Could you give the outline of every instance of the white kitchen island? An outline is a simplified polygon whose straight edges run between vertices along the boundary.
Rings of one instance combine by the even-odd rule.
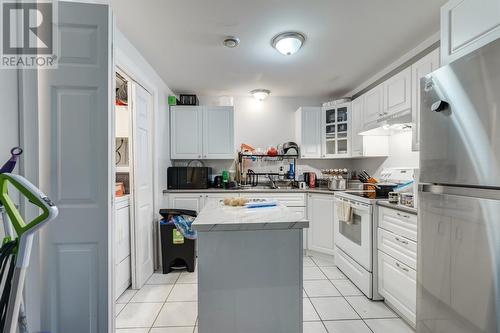
[[[308,228],[309,224],[300,214],[284,206],[251,209],[242,207],[225,206],[218,201],[206,205],[193,223],[193,229],[198,230],[198,293],[199,333],[302,333],[302,279],[303,257],[302,236],[303,228]]]

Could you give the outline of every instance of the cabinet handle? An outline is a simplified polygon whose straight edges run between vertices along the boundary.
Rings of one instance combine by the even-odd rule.
[[[401,270],[405,272],[409,272],[410,271],[406,268],[402,266],[397,262],[396,261],[396,266],[401,269]]]
[[[198,158],[201,158],[201,155],[198,155]]]
[[[399,237],[395,237],[395,240],[403,244],[407,245],[409,244],[408,241],[400,239]]]
[[[397,215],[397,216],[402,217],[408,219],[411,217],[408,215],[404,215],[398,212]]]

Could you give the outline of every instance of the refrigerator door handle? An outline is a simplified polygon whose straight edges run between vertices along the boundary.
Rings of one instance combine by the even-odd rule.
[[[450,186],[429,184],[419,184],[419,192],[429,193],[441,195],[451,195],[465,197],[485,199],[496,200],[500,200],[500,188],[489,188],[467,187]]]

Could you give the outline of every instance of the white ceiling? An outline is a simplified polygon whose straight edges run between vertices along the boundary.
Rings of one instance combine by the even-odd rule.
[[[140,0],[110,0],[116,17],[118,27],[153,66],[171,89],[176,93],[191,92],[200,95],[247,95],[250,90],[258,88],[271,89],[273,96],[339,96],[355,88],[364,81],[400,57],[439,30],[439,8],[447,0]],[[304,48],[292,56],[283,56],[270,46],[270,41],[274,35],[287,30],[297,30],[308,36]],[[241,39],[240,47],[233,49],[222,47],[222,39],[228,35],[235,35]]]

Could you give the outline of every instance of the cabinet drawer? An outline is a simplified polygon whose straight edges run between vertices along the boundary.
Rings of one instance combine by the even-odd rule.
[[[340,270],[364,293],[367,297],[371,298],[373,290],[372,289],[372,274],[366,270],[341,250],[337,246],[335,249],[335,263]]]
[[[305,200],[305,194],[301,193],[276,193],[260,192],[258,193],[241,193],[240,196],[245,198],[252,199],[268,199],[275,200],[281,204],[290,207],[306,207]]]
[[[396,311],[410,322],[414,327],[416,319],[416,271],[378,250],[378,291],[385,299],[388,304]]]
[[[378,227],[378,250],[379,250],[393,257],[412,268],[412,269],[416,270],[417,247],[417,243],[388,231]]]
[[[379,207],[379,227],[397,234],[416,242],[417,240],[417,215],[412,214],[389,208],[383,207]]]

